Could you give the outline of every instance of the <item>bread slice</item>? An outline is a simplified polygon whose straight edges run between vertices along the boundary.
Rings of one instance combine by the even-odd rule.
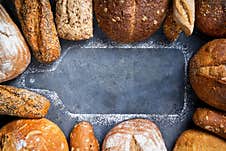
[[[92,0],[58,0],[56,4],[56,21],[57,29],[59,37],[64,39],[71,40],[84,40],[93,37],[93,21],[92,4]]]

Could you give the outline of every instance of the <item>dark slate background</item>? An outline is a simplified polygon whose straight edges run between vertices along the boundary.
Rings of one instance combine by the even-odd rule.
[[[101,114],[133,114],[133,117],[140,117],[139,114],[147,114],[147,117],[153,121],[159,126],[165,140],[168,150],[172,149],[176,139],[182,131],[194,127],[191,118],[195,108],[198,106],[204,106],[198,100],[191,89],[186,72],[187,67],[185,61],[184,54],[188,53],[191,56],[202,45],[211,39],[203,35],[196,30],[192,36],[187,38],[182,34],[178,41],[182,48],[189,52],[183,52],[174,48],[166,48],[172,45],[165,38],[161,29],[146,41],[140,43],[132,44],[132,46],[141,45],[152,41],[156,44],[164,46],[158,49],[152,48],[127,48],[118,48],[117,44],[111,42],[98,27],[95,20],[94,39],[77,42],[61,40],[62,52],[64,56],[55,71],[47,72],[48,71],[38,73],[28,72],[14,80],[4,83],[6,84],[34,89],[47,89],[57,93],[64,106],[53,104],[50,109],[47,118],[53,121],[59,125],[67,137],[74,124],[80,121],[79,114],[96,114],[96,116],[89,121],[94,124],[95,133],[101,143],[105,135],[117,122],[110,122],[107,124],[102,124],[98,122],[102,118]],[[112,44],[113,48],[84,48],[93,40],[98,40],[105,44]],[[10,1],[1,1],[15,22],[20,26],[16,18],[13,6]],[[42,65],[33,60],[28,70],[41,69],[49,70],[56,65]],[[174,114],[178,114],[182,117],[176,119],[166,118],[157,118],[151,115],[159,114],[163,115]],[[7,116],[0,116],[0,127],[15,118]],[[181,114],[184,104],[184,91],[188,92],[185,111]],[[65,111],[76,114],[78,117],[73,118],[67,115]],[[48,93],[42,93],[47,97],[54,102],[53,97],[48,96],[49,90]],[[124,118],[117,121],[122,121],[128,118]],[[26,81],[21,83],[21,79]]]

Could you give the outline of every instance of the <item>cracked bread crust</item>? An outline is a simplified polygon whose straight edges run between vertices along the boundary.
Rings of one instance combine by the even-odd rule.
[[[134,119],[126,121],[125,121],[117,125],[112,129],[109,131],[104,140],[102,148],[102,151],[148,151],[152,150],[165,151],[167,150],[163,139],[161,133],[156,125],[152,122],[148,120],[144,119]]]
[[[208,43],[201,47],[199,51],[193,57],[190,62],[190,72],[189,70],[190,82],[192,86],[192,87],[197,95],[201,100],[214,107],[221,110],[226,111],[226,39],[216,39]]]
[[[31,47],[34,55],[37,60],[42,63],[51,63],[59,58],[61,49],[54,22],[50,4],[49,0],[14,0],[14,2],[18,17],[22,27],[23,33],[28,43]]]
[[[93,25],[92,0],[57,0],[56,7],[56,21],[57,29],[59,37],[64,39],[71,40],[85,40],[90,38],[93,37]]]
[[[130,43],[144,40],[151,36],[155,31],[159,29],[165,17],[166,12],[168,7],[168,0],[159,0],[155,1],[147,0],[113,0],[109,1],[103,0],[94,0],[94,8],[96,16],[99,26],[106,34],[109,37],[113,40],[123,43]]]

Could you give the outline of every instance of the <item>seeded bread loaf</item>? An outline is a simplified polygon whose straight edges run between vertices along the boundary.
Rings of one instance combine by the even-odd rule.
[[[193,116],[193,120],[196,125],[204,129],[212,132],[226,139],[226,114],[221,112],[216,111],[205,108],[198,108],[195,112]]]
[[[56,5],[56,22],[58,34],[61,38],[69,40],[83,40],[91,38],[93,35],[93,17],[92,8],[93,10],[92,4],[92,0],[57,0]]]
[[[33,92],[23,89],[10,86],[8,86],[0,85],[0,115],[8,115],[21,117],[26,118],[39,118],[44,117],[47,113],[50,106],[50,101],[43,96],[42,96],[34,92]]]
[[[29,49],[22,35],[17,27],[8,14],[2,6],[0,3],[0,83],[6,81],[13,79],[22,73],[27,67],[29,65],[31,56],[30,55]]]
[[[104,140],[102,148],[102,151],[167,151],[164,141],[162,137],[161,133],[156,125],[152,122],[148,120],[144,119],[134,119],[126,121],[125,121],[117,125],[112,129],[109,131]]]
[[[24,119],[18,120],[11,122],[4,126],[0,129],[0,151],[69,151],[67,141],[64,135],[64,134],[58,126],[54,123],[48,120],[43,118],[44,119]]]
[[[193,57],[190,62],[189,72],[190,78],[190,82],[195,92],[200,99],[210,105],[221,110],[226,111],[226,64],[225,66],[226,58],[226,39],[217,39],[207,43],[207,44],[201,47],[199,51]]]
[[[15,6],[19,20],[21,24],[24,35],[28,43],[32,49],[34,55],[39,62],[46,63],[50,63],[54,61],[59,58],[60,54],[60,45],[56,30],[52,12],[49,0],[14,0]]]
[[[128,43],[145,40],[150,36],[157,30],[158,30],[162,23],[164,19],[168,5],[168,0],[158,0],[154,1],[148,0],[113,0],[109,1],[105,0],[94,0],[94,8],[96,16],[99,26],[106,34],[109,37],[113,40],[124,43]]]
[[[196,5],[196,23],[199,30],[207,35],[214,37],[219,37],[226,38],[226,1],[224,0],[197,0],[195,1]]]

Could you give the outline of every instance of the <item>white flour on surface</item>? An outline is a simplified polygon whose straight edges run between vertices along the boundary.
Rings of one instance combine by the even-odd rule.
[[[54,72],[62,61],[64,57],[68,52],[73,49],[78,47],[78,45],[70,47],[63,51],[62,55],[59,60],[51,65],[41,65],[43,64],[37,65],[31,64],[27,71],[21,76],[17,80],[18,85],[21,87],[26,88],[44,95],[50,99],[53,106],[63,113],[69,118],[78,121],[88,121],[93,124],[102,125],[111,125],[128,119],[135,118],[145,118],[153,120],[160,123],[164,123],[162,125],[167,127],[185,119],[187,114],[189,110],[189,106],[191,101],[189,101],[189,93],[188,93],[191,89],[188,84],[187,70],[188,62],[193,52],[189,50],[187,46],[182,43],[178,42],[173,43],[168,45],[162,45],[158,43],[151,41],[145,43],[133,45],[120,45],[113,42],[109,43],[105,43],[101,41],[96,40],[92,40],[89,44],[79,46],[81,48],[153,48],[157,49],[160,48],[173,48],[169,51],[180,51],[183,53],[185,61],[185,83],[184,102],[183,109],[175,114],[76,114],[68,111],[65,106],[63,102],[55,91],[46,90],[42,89],[35,89],[26,86],[26,82],[25,79],[28,74],[33,74],[45,72]],[[35,79],[31,79],[31,83]]]

